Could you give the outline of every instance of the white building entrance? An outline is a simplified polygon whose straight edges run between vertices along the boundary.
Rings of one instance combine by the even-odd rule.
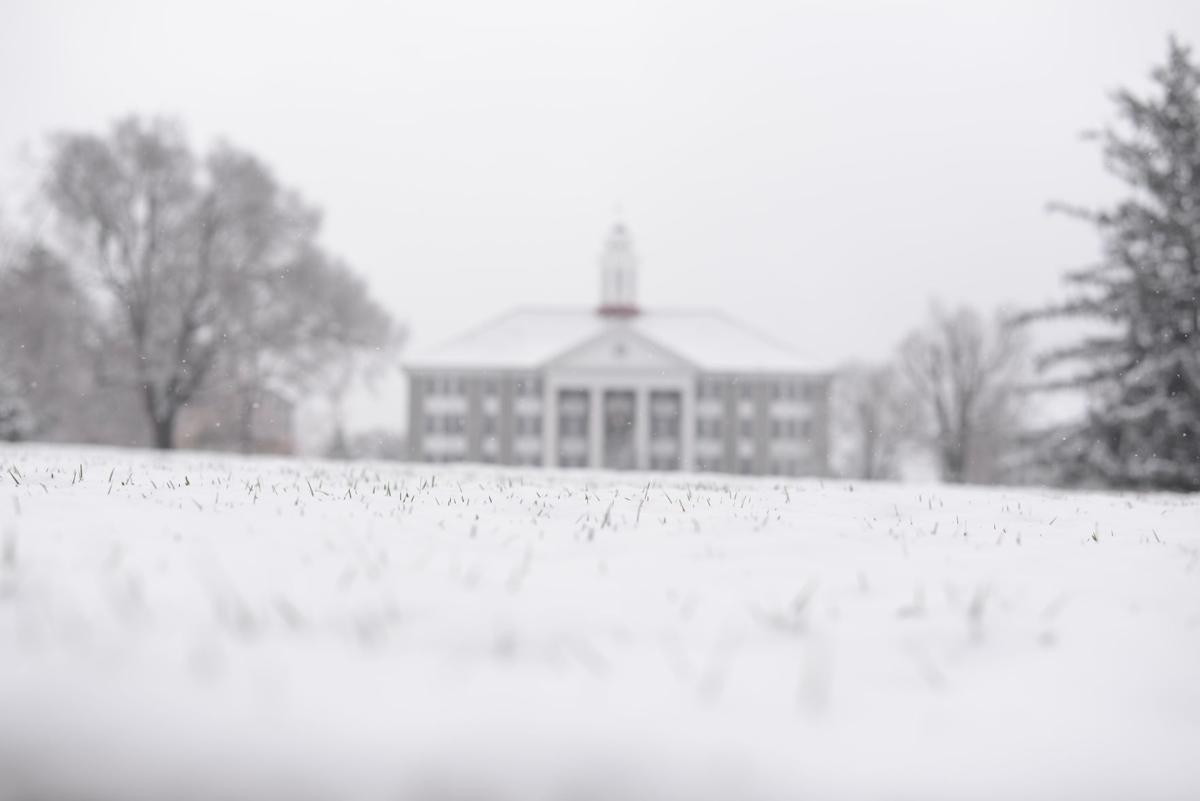
[[[603,467],[607,469],[635,469],[638,465],[638,457],[635,437],[636,416],[635,393],[631,390],[607,390],[604,395],[603,444]]]

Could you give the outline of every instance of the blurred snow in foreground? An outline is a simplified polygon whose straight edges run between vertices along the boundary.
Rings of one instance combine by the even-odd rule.
[[[625,474],[523,472],[506,469],[323,463],[48,448],[3,448],[0,465],[0,799],[579,799],[1200,798],[1200,506],[1195,498]]]

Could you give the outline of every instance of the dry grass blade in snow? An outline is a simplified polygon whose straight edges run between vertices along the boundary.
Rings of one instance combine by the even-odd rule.
[[[1200,511],[1194,498],[790,481],[307,462],[48,448],[4,448],[0,458],[0,796],[53,798],[722,798],[1200,798]]]

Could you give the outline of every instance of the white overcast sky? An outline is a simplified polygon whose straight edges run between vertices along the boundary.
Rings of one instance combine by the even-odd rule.
[[[171,114],[183,119],[200,145],[220,135],[256,153],[325,213],[324,243],[365,273],[381,302],[412,327],[414,345],[430,344],[516,304],[594,304],[599,245],[619,206],[640,250],[643,305],[719,307],[833,362],[881,356],[925,313],[929,298],[989,306],[1035,302],[1054,296],[1062,270],[1092,259],[1098,250],[1090,230],[1045,212],[1048,200],[1098,202],[1113,195],[1094,146],[1079,140],[1080,131],[1112,118],[1108,92],[1121,85],[1144,86],[1149,68],[1163,59],[1169,32],[1200,45],[1200,1],[768,2],[496,0],[367,3],[0,0],[0,179],[11,188],[29,178],[27,149],[58,128],[100,129],[125,112]]]

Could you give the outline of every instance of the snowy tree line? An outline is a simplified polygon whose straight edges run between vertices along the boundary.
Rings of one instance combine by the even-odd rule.
[[[33,438],[174,446],[180,414],[191,405],[216,402],[245,450],[254,449],[255,414],[267,393],[293,399],[316,391],[338,396],[357,373],[397,341],[400,331],[349,268],[318,245],[319,215],[257,159],[224,143],[197,154],[176,122],[129,118],[103,134],[69,133],[54,136],[38,197],[50,220],[36,235],[7,236],[0,249],[0,439]],[[1089,137],[1100,143],[1105,167],[1128,188],[1124,199],[1107,209],[1058,208],[1096,228],[1103,248],[1099,261],[1068,274],[1066,299],[1013,315],[934,307],[927,322],[904,339],[888,363],[847,368],[836,383],[834,440],[837,465],[842,475],[873,479],[896,478],[915,453],[930,460],[943,480],[954,482],[1026,481],[1200,491],[1200,80],[1200,72],[1188,48],[1172,40],[1165,64],[1153,71],[1150,93],[1116,92],[1116,122]],[[1081,396],[1085,411],[1067,424],[1045,425],[1032,415],[1035,403],[1063,389]],[[1076,321],[1080,332],[1070,345],[1039,353],[1029,343],[1047,320]]]
[[[933,305],[927,322],[904,337],[892,359],[882,364],[849,366],[836,378],[834,412],[837,469],[844,476],[868,479],[895,479],[904,476],[906,466],[919,459],[932,464],[940,479],[955,483],[991,483],[1023,480],[1029,473],[1025,427],[1032,407],[1028,384],[1030,365],[1027,335],[1002,312],[990,318],[967,306],[949,310]]]
[[[846,369],[838,383],[839,468],[844,475],[866,478],[896,478],[906,457],[921,451],[932,454],[940,477],[951,482],[1036,481],[1125,488],[1200,491],[1200,187],[1200,70],[1187,47],[1172,39],[1165,64],[1152,71],[1152,91],[1144,96],[1123,89],[1114,95],[1118,121],[1088,137],[1101,143],[1105,167],[1127,187],[1126,197],[1108,209],[1058,208],[1096,227],[1103,248],[1100,260],[1065,276],[1070,295],[1065,300],[992,321],[967,308],[952,312],[935,309],[928,324],[905,339],[891,363]],[[1030,402],[1063,389],[1082,395],[1086,410],[1076,421],[1039,427],[1030,417]],[[1028,334],[1052,320],[1076,321],[1082,328],[1074,343],[1029,357]]]
[[[181,414],[190,407],[204,407],[206,420],[224,428],[229,442],[244,450],[256,449],[257,416],[271,398],[287,404],[310,393],[339,394],[364,364],[386,352],[402,332],[351,268],[318,244],[319,214],[257,158],[225,143],[197,153],[177,121],[129,117],[103,133],[69,132],[52,136],[35,202],[46,220],[36,231],[7,234],[0,257],[0,438],[98,442],[176,447]]]

